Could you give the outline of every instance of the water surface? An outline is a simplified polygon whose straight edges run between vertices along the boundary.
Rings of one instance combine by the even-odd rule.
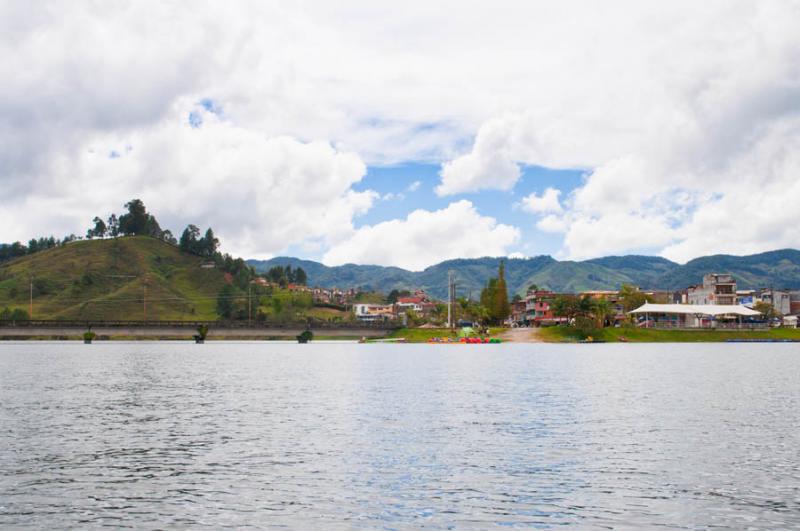
[[[553,526],[567,524],[589,527],[800,528],[800,348],[796,345],[394,345],[231,343],[29,343],[0,343],[0,526],[11,528],[172,527],[279,526],[314,528]]]

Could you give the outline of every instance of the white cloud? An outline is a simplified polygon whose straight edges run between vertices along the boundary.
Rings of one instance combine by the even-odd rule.
[[[422,183],[420,180],[416,180],[409,185],[407,189],[408,192],[413,192],[417,191],[420,187]]]
[[[520,177],[520,169],[511,157],[505,120],[493,120],[483,125],[478,133],[472,152],[444,164],[441,171],[442,182],[435,190],[438,195],[443,196],[466,192],[472,192],[484,189],[510,190]]]
[[[338,152],[325,142],[303,143],[289,137],[266,137],[256,131],[240,128],[201,108],[182,101],[158,125],[126,135],[99,134],[91,138],[79,158],[58,161],[47,169],[54,183],[47,190],[27,196],[24,202],[4,207],[0,212],[0,220],[9,235],[22,237],[25,233],[46,234],[53,212],[57,212],[64,227],[86,227],[94,215],[122,211],[120,201],[139,196],[165,227],[179,229],[190,223],[212,225],[223,242],[224,248],[249,257],[267,256],[284,250],[293,243],[336,240],[350,233],[354,216],[366,211],[378,196],[373,191],[355,192],[350,188],[367,172],[364,163],[354,154]],[[190,112],[199,113],[203,124],[197,128],[190,127],[188,117]],[[76,198],[70,190],[81,190]]]
[[[324,256],[323,262],[329,265],[352,263],[394,265],[413,270],[419,270],[447,259],[505,255],[509,247],[519,241],[520,233],[517,228],[499,223],[493,218],[479,214],[470,201],[462,200],[452,203],[444,209],[434,211],[420,210],[413,211],[404,219],[397,219],[359,228],[348,238],[333,246]]]
[[[534,192],[522,199],[521,203],[522,209],[535,214],[560,213],[563,211],[559,198],[561,191],[551,187],[549,187],[539,196]]]
[[[569,222],[562,216],[550,214],[543,217],[536,222],[536,227],[543,232],[550,233],[565,233],[569,227]]]

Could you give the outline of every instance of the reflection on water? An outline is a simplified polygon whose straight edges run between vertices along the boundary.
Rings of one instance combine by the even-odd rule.
[[[54,528],[134,525],[140,527],[203,527],[287,525],[293,527],[485,527],[497,524],[544,527],[561,524],[644,527],[659,526],[786,528],[800,526],[800,351],[795,345],[513,345],[467,346],[231,343],[172,343],[0,344],[0,527]]]

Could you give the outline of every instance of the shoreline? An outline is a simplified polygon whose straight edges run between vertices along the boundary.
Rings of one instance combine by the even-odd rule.
[[[607,328],[593,331],[591,342],[574,329],[565,327],[549,327],[545,328],[491,328],[487,337],[500,339],[502,343],[517,344],[645,343],[761,343],[767,342],[784,343],[800,342],[800,329],[780,328],[765,330],[665,330],[627,328]],[[449,329],[406,328],[385,332],[365,335],[354,330],[327,331],[315,335],[311,342],[358,342],[363,336],[370,340],[394,339],[407,344],[438,344],[429,342],[430,338],[455,337]],[[97,335],[93,342],[122,341],[166,341],[193,342],[194,331],[155,330],[114,330],[95,328]],[[211,329],[206,339],[208,343],[229,341],[294,342],[297,331],[282,330],[276,334],[274,330],[254,330]],[[14,341],[83,341],[83,329],[35,330],[0,328],[0,343]]]

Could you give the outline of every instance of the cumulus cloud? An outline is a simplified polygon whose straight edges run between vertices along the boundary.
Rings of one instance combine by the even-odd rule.
[[[789,147],[799,143],[800,117],[794,104],[800,96],[800,33],[793,29],[800,14],[800,2],[711,3],[692,7],[690,20],[678,13],[687,6],[661,5],[658,13],[628,5],[629,11],[612,22],[602,17],[603,38],[594,40],[592,29],[579,32],[577,47],[556,47],[555,57],[571,57],[582,73],[580,83],[565,83],[565,67],[550,70],[521,112],[487,120],[469,151],[443,166],[457,169],[461,159],[478,168],[493,153],[502,153],[506,162],[564,168],[587,168],[585,181],[561,205],[562,211],[546,212],[544,197],[530,196],[525,208],[540,216],[536,226],[543,231],[564,233],[564,256],[579,258],[645,249],[681,261],[712,252],[746,253],[784,246],[798,247],[800,241],[786,228],[800,224],[800,209],[788,205],[800,203],[800,192],[794,183],[800,167]],[[449,182],[469,182],[472,190],[494,187],[487,174],[478,179],[468,166],[459,174],[448,175]],[[498,143],[490,152],[481,147],[483,127],[490,127]],[[754,201],[774,205],[777,211],[769,215],[754,211]],[[587,19],[570,12],[569,24],[581,26]],[[564,90],[559,94],[546,88],[555,80]],[[536,65],[545,69],[556,62]]]
[[[268,256],[301,241],[335,241],[352,231],[352,219],[369,208],[377,197],[373,191],[355,192],[350,188],[366,174],[366,166],[356,154],[339,152],[324,142],[302,142],[289,137],[267,137],[256,131],[237,127],[204,107],[181,101],[159,125],[124,135],[100,134],[92,137],[83,148],[81,156],[54,164],[47,169],[54,182],[50,188],[28,196],[23,203],[5,205],[0,212],[0,222],[11,235],[23,235],[34,227],[37,233],[47,233],[47,223],[56,211],[64,226],[86,226],[94,215],[121,210],[120,200],[140,197],[166,227],[181,228],[188,223],[212,224],[226,247],[249,257]]]
[[[434,211],[420,210],[413,211],[404,219],[397,219],[359,228],[348,238],[333,246],[324,256],[323,262],[329,265],[356,263],[384,265],[394,265],[417,271],[446,259],[505,255],[509,247],[519,241],[520,233],[516,227],[498,223],[494,218],[481,215],[470,201],[462,200],[450,204],[446,208]]]
[[[557,213],[561,213],[563,210],[560,203],[559,198],[561,191],[552,187],[548,187],[540,196],[534,192],[522,199],[521,203],[522,209],[535,214]]]
[[[510,190],[520,177],[520,170],[517,164],[511,158],[507,128],[504,120],[494,120],[482,126],[477,136],[473,150],[469,153],[444,164],[440,173],[442,178],[441,183],[435,190],[438,195],[443,196],[486,189]]]

